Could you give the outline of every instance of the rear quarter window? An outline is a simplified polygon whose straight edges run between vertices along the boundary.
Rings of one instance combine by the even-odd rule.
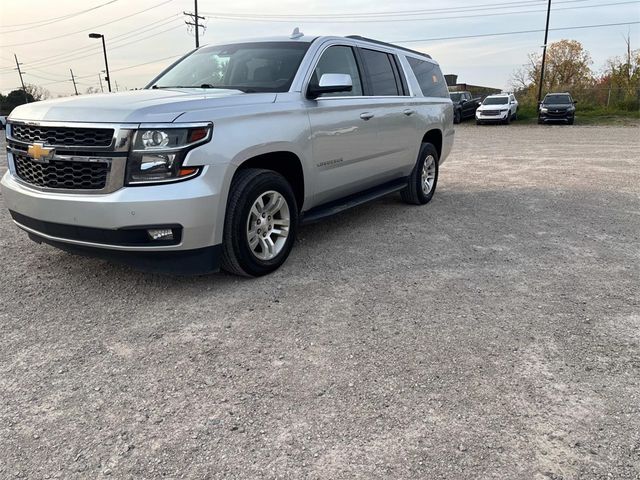
[[[417,79],[423,94],[426,97],[438,97],[449,98],[449,94],[445,80],[439,67],[435,64],[427,61],[421,60],[411,57],[407,57],[410,66]]]

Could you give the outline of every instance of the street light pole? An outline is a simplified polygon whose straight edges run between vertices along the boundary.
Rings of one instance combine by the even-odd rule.
[[[553,0],[548,0],[548,5],[546,21],[545,35],[543,49],[543,53],[541,65],[541,71],[539,87],[538,94],[538,105],[540,102],[542,97],[542,93],[544,78],[545,63],[546,57],[546,52],[548,40],[549,22],[550,18],[551,2]]]
[[[107,56],[105,39],[104,35],[97,33],[90,33],[89,36],[91,38],[101,38],[103,47],[105,66],[106,78],[109,92],[112,92],[108,64]]]

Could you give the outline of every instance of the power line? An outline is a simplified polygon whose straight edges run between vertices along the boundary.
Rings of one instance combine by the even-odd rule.
[[[331,23],[331,24],[342,23],[352,23],[355,21],[359,23],[381,23],[439,21],[444,20],[500,16],[517,15],[531,13],[546,12],[546,9],[533,9],[531,10],[524,10],[504,12],[497,12],[468,15],[459,15],[443,17],[425,17],[370,19],[357,19],[345,20],[343,16],[341,20],[333,20],[323,19],[319,20],[296,18],[297,21],[314,24]],[[260,16],[248,17],[241,17],[225,16],[221,14],[214,14],[206,18],[213,18],[222,20],[276,23],[290,23],[295,20],[273,19],[266,19]],[[553,11],[557,11],[614,6],[629,4],[638,4],[640,1],[636,0],[627,0],[618,2],[602,4],[554,8]]]
[[[4,48],[16,46],[21,46],[44,42],[53,40],[88,31],[97,29],[97,28],[111,24],[139,14],[148,12],[150,10],[157,8],[173,1],[174,0],[167,0],[163,2],[148,8],[116,19],[108,22],[87,28],[77,31],[43,39],[26,42],[16,43],[18,44],[1,45],[0,48]]]
[[[533,30],[527,30],[507,32],[455,36],[420,39],[396,40],[391,43],[414,43],[431,41],[450,40],[456,39],[479,38],[498,36],[504,36],[521,34],[536,33],[544,32],[544,29],[537,29]],[[588,25],[567,27],[551,28],[548,31],[559,31],[594,28],[617,26],[624,26],[640,24],[640,21],[636,21],[632,22],[628,22]]]
[[[107,2],[94,7],[71,14],[64,15],[59,17],[51,18],[34,22],[25,23],[21,24],[12,24],[11,27],[19,27],[23,26],[36,25],[27,28],[21,29],[17,29],[8,31],[0,32],[3,34],[7,34],[37,28],[78,16],[85,13],[95,10],[119,1],[120,0],[111,0]]]
[[[85,47],[66,54],[61,54],[44,59],[35,60],[31,62],[27,62],[28,65],[34,65],[47,68],[56,65],[74,60],[87,58],[92,55],[99,52],[101,47]],[[143,39],[138,39],[131,41],[127,41],[132,38],[160,27],[168,25],[178,20],[176,15],[170,16],[171,20],[163,19],[159,24],[149,28],[139,28],[134,31],[123,34],[113,37],[115,40],[110,40],[110,50],[134,43]],[[156,35],[165,32],[169,30],[164,30],[153,35]],[[126,44],[119,42],[127,40]],[[180,24],[173,28],[175,28],[182,25]]]
[[[217,12],[204,12],[204,14],[213,16],[220,15],[222,16],[243,18],[248,17],[257,18],[286,18],[290,19],[311,18],[323,18],[327,19],[338,18],[360,18],[370,16],[401,16],[421,14],[432,14],[489,10],[507,8],[522,8],[540,4],[539,0],[525,0],[523,1],[517,1],[494,3],[483,4],[472,6],[449,7],[443,8],[396,11],[360,12],[356,13],[324,14],[262,14],[258,15],[249,13]],[[556,3],[582,3],[589,0],[563,0]]]
[[[179,28],[182,28],[182,24],[178,24],[173,26],[172,27],[152,34],[145,37],[139,38],[126,43],[114,46],[112,46],[110,41],[109,51],[111,51],[148,39]],[[46,67],[50,67],[56,65],[67,63],[73,60],[75,61],[84,59],[89,57],[95,54],[97,52],[94,52],[88,55],[61,60],[53,63],[47,64]]]
[[[182,24],[171,27],[171,28],[140,39],[136,39],[135,41],[129,43],[135,43],[152,37],[166,32],[170,30],[174,30],[182,27]],[[43,86],[56,84],[57,83],[63,83],[68,82],[68,79],[63,80],[45,79],[47,80],[51,80],[49,83],[43,84]],[[93,74],[88,75],[76,76],[76,79],[81,79],[86,78],[93,77]],[[110,52],[111,51],[129,44],[128,42],[127,44],[114,47],[109,47]],[[153,61],[144,63],[139,65],[144,65],[157,62],[163,59]],[[111,72],[115,72],[123,70],[122,67],[118,69],[110,69]],[[58,63],[66,63],[67,59],[63,61]],[[176,54],[175,56],[165,58],[175,58]],[[36,76],[35,74],[31,76]],[[130,67],[126,67],[125,69]]]

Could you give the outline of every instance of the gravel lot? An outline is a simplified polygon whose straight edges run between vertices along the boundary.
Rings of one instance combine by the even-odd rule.
[[[436,197],[427,207],[411,207],[392,196],[302,229],[298,244],[284,268],[267,278],[245,280],[222,274],[192,278],[154,276],[96,260],[77,257],[32,242],[13,225],[0,200],[0,478],[98,478],[477,479],[640,479],[640,129],[632,127],[481,127],[460,125],[454,152],[442,169]]]

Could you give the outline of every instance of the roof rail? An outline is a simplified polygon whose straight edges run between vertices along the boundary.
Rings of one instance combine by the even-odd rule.
[[[425,53],[417,51],[390,43],[385,42],[365,37],[358,35],[347,35],[346,38],[360,40],[376,44],[394,48],[409,52],[418,55],[423,56],[427,58],[432,59],[432,57]]]

